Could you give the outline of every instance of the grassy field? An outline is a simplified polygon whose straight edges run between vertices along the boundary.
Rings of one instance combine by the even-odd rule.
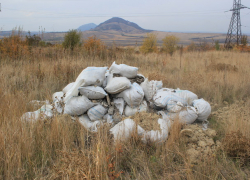
[[[13,58],[0,55],[0,101],[0,179],[143,179],[236,179],[250,179],[249,161],[250,155],[250,122],[249,118],[250,96],[250,54],[230,51],[185,52],[182,54],[177,51],[172,57],[165,54],[138,54],[131,50],[118,52],[114,50],[104,55],[86,54],[82,50],[66,51],[58,47],[49,47],[45,48],[31,48],[31,53]],[[152,80],[163,80],[164,87],[185,89],[190,90],[211,103],[212,107],[212,114],[209,119],[209,127],[217,131],[216,140],[222,141],[222,148],[210,157],[200,157],[196,164],[191,163],[187,156],[185,149],[179,135],[180,128],[178,124],[173,127],[167,142],[160,144],[144,144],[135,136],[125,143],[114,145],[108,131],[109,127],[105,126],[100,129],[98,133],[89,133],[79,124],[66,115],[60,116],[44,121],[39,121],[32,124],[20,122],[20,118],[24,112],[37,110],[28,103],[32,100],[50,100],[53,93],[59,91],[69,83],[74,81],[80,72],[88,66],[110,66],[114,61],[138,67],[140,73]]]

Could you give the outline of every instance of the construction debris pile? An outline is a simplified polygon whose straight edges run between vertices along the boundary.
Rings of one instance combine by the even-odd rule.
[[[143,142],[163,142],[167,139],[169,130],[173,121],[177,120],[186,124],[191,124],[195,121],[206,121],[211,112],[211,107],[209,103],[203,99],[198,99],[197,95],[187,90],[164,88],[162,81],[150,81],[142,75],[138,73],[138,68],[122,64],[119,65],[114,62],[109,69],[106,67],[88,67],[82,71],[75,81],[67,85],[62,91],[54,93],[52,98],[54,102],[51,104],[47,103],[38,110],[34,112],[28,112],[23,115],[21,119],[25,121],[34,121],[45,118],[50,118],[58,114],[66,114],[70,115],[79,121],[79,123],[92,132],[98,131],[98,128],[105,123],[111,124],[110,134],[112,132],[115,141],[123,141],[131,137],[132,133],[137,132]]]

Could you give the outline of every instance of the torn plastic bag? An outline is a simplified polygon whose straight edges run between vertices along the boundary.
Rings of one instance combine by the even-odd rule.
[[[97,132],[99,127],[103,124],[101,121],[93,121],[95,122],[90,121],[89,117],[87,115],[83,115],[78,118],[80,124],[82,125],[88,130],[92,132]]]
[[[168,105],[168,103],[173,101],[176,102],[181,102],[185,107],[187,104],[187,103],[186,99],[182,98],[183,97],[177,96],[179,95],[175,93],[170,91],[158,90],[156,94],[154,95],[153,100],[154,104],[159,107],[164,108]]]
[[[125,119],[125,120],[120,122],[114,126],[114,127],[110,129],[111,134],[113,134],[115,143],[116,142],[129,140],[127,139],[131,138],[133,133],[137,133],[140,137],[146,131],[143,129],[138,125],[131,119]]]
[[[116,96],[118,97],[122,97],[128,105],[132,108],[138,107],[141,103],[144,97],[144,93],[143,90],[140,85],[135,82],[134,82],[131,87],[131,88],[125,90]]]
[[[123,98],[115,98],[113,101],[115,106],[119,111],[119,112],[122,116],[123,112],[125,103]]]
[[[153,97],[157,91],[157,90],[161,89],[163,85],[162,81],[148,81],[147,77],[140,85],[142,88],[144,92],[145,97],[147,101],[151,101]]]
[[[85,87],[79,87],[78,89],[80,93],[80,94],[85,96],[89,99],[92,100],[96,100],[105,98],[107,95],[107,94],[102,87],[96,86],[89,86]]]
[[[184,107],[184,106],[181,102],[177,102],[170,100],[167,104],[167,105],[165,109],[170,112],[176,113],[181,111]]]
[[[161,130],[154,130],[148,131],[144,133],[142,138],[142,142],[146,143],[149,142],[156,142],[161,143],[167,140],[169,131],[171,127],[172,122],[170,118],[167,116],[166,116],[164,112],[160,111],[159,113],[163,115],[162,119],[158,119],[158,123],[160,126]]]
[[[44,119],[53,117],[53,109],[52,111],[53,107],[50,105],[43,105],[41,108],[36,111],[32,112],[26,112],[26,113],[22,115],[21,120],[24,121],[30,122],[34,122],[40,118],[40,119]]]
[[[122,75],[124,77],[131,78],[135,78],[137,74],[138,70],[138,68],[136,67],[129,66],[125,64],[123,64],[117,65],[114,61],[113,63],[109,69],[110,72],[113,73]]]

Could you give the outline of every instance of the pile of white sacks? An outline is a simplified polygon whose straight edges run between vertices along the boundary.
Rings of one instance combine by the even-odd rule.
[[[187,90],[163,88],[162,81],[150,81],[142,75],[138,74],[138,68],[122,64],[118,65],[114,62],[109,69],[106,67],[88,67],[82,71],[75,81],[67,85],[61,92],[57,92],[52,95],[53,103],[44,105],[38,110],[34,112],[27,112],[22,116],[22,120],[30,121],[34,121],[40,118],[50,118],[57,114],[67,114],[72,116],[77,119],[85,128],[92,132],[96,132],[103,123],[108,123],[112,125],[110,131],[114,136],[114,141],[123,141],[131,137],[132,133],[136,132],[141,136],[143,142],[162,142],[167,139],[169,130],[173,121],[177,120],[183,123],[190,124],[196,120],[201,121],[206,121],[211,112],[211,107],[209,103],[203,99],[198,99],[197,95]],[[125,118],[141,112],[154,112],[163,116],[158,121],[161,130],[156,130],[146,131],[133,121],[133,119]]]

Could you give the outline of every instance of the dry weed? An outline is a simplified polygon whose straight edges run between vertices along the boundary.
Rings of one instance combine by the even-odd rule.
[[[235,132],[227,133],[223,141],[223,147],[226,152],[229,156],[240,160],[241,165],[249,165],[250,161],[250,139],[245,136],[239,131]]]

